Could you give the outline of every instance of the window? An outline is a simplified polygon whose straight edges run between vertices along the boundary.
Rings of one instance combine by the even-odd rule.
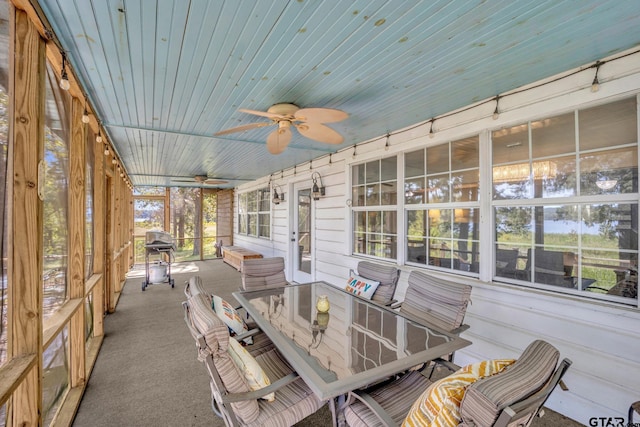
[[[391,259],[397,258],[397,168],[397,156],[386,158],[352,166],[352,203],[354,232],[353,237],[353,253]]]
[[[271,219],[270,193],[269,188],[264,188],[244,193],[238,195],[238,232],[241,234],[268,238],[270,237]]]
[[[606,299],[637,298],[638,227],[638,143],[636,98],[630,98],[608,104],[521,124],[492,132],[492,185],[496,256],[494,274],[497,279],[569,289],[591,294],[604,294]]]
[[[405,175],[406,237],[406,262],[445,269],[478,273],[479,269],[479,141],[478,135],[468,138],[406,153],[404,157]]]

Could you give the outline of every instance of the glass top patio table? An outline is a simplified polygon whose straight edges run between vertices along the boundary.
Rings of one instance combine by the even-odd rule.
[[[310,283],[255,291],[237,292],[233,295],[271,340],[281,353],[321,400],[336,397],[386,378],[409,368],[448,354],[471,344],[469,341],[407,317],[392,309],[375,304],[324,282]],[[316,307],[318,298],[327,295],[331,309],[326,313],[319,312]]]

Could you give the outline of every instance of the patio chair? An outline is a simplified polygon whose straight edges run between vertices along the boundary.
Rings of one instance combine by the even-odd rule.
[[[270,258],[246,259],[242,261],[241,275],[242,279],[242,286],[241,290],[247,291],[285,286],[289,284],[286,279],[284,271],[285,265],[283,257],[273,257]]]
[[[510,249],[496,248],[496,260],[495,275],[501,277],[512,278],[516,277],[517,264],[519,253],[518,249]]]
[[[396,267],[391,265],[387,265],[366,261],[359,261],[357,268],[358,275],[368,279],[380,282],[375,292],[372,297],[372,301],[384,305],[388,305],[394,302],[393,298],[396,288],[400,273],[400,270]]]
[[[248,368],[241,369],[232,356],[233,347],[227,326],[213,313],[205,296],[199,293],[183,303],[186,324],[195,341],[198,352],[198,359],[205,364],[209,374],[212,397],[212,410],[222,418],[227,426],[291,426],[317,411],[326,403],[319,400],[299,376],[292,369],[276,349],[255,356],[246,366],[253,364],[250,375],[246,372]],[[254,385],[252,390],[250,379],[259,376],[256,369],[268,377],[270,384],[258,389]],[[273,401],[265,401],[263,397],[271,397]]]
[[[458,417],[460,426],[528,426],[539,412],[546,400],[571,364],[570,359],[565,359],[558,365],[559,353],[557,349],[545,341],[536,340],[527,347],[517,361],[498,373],[478,380],[467,387],[459,404]],[[392,426],[401,425],[418,399],[423,400],[431,390],[427,391],[433,383],[425,378],[417,371],[413,371],[388,383],[374,386],[373,389],[350,392],[345,404],[341,407],[346,421],[351,427]],[[452,363],[442,362],[452,369],[457,368]]]
[[[256,355],[274,348],[274,346],[270,339],[261,331],[257,327],[254,321],[245,312],[245,322],[248,328],[248,332],[241,337],[243,338],[249,335],[252,337],[251,352]],[[209,305],[209,307],[213,307],[213,295],[204,286],[200,276],[192,276],[189,280],[185,282],[185,287],[184,292],[188,300],[195,295],[200,295],[204,297]],[[238,306],[234,308],[239,311],[244,309]]]
[[[420,271],[415,270],[410,273],[408,280],[408,286],[403,303],[391,305],[410,317],[414,317],[452,333],[459,334],[470,327],[463,323],[472,290],[471,286],[448,280]]]

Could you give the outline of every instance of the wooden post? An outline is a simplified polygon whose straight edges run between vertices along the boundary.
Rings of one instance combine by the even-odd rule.
[[[84,300],[85,296],[85,273],[84,275],[86,198],[85,187],[86,160],[85,156],[86,142],[83,125],[81,118],[84,110],[79,100],[73,98],[71,109],[71,135],[69,159],[69,174],[70,178],[69,187],[69,275],[68,292],[71,299],[79,298]],[[82,386],[85,381],[85,312],[83,303],[81,307],[71,318],[69,335],[70,339],[70,384],[72,388]]]
[[[8,408],[7,424],[15,426],[37,426],[41,424],[42,398],[42,369],[43,341],[41,272],[43,267],[43,204],[38,195],[39,180],[38,165],[43,158],[44,148],[45,86],[45,45],[33,23],[24,11],[15,9],[10,45],[10,68],[13,72],[10,77],[10,99],[12,103],[9,107],[12,123],[10,139],[9,168],[8,179],[14,180],[10,189],[8,266],[8,276],[10,283],[9,315],[12,320],[8,340],[10,357],[14,358],[31,354],[37,356],[37,362],[14,392]]]
[[[105,278],[105,217],[104,213],[106,208],[105,187],[105,157],[103,153],[104,146],[100,145],[94,149],[94,184],[93,207],[95,214],[93,217],[94,241],[94,263],[93,261],[94,274],[101,274],[100,282],[94,288],[93,294],[94,306],[94,336],[102,336],[104,333],[104,314],[106,310],[105,299],[105,289],[106,285]]]

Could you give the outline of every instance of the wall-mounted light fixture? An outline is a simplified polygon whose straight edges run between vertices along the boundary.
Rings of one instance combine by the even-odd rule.
[[[273,204],[277,205],[285,201],[285,194],[283,191],[281,186],[277,184],[272,184],[273,190],[273,196],[272,200]],[[280,193],[279,194],[277,190],[278,188],[280,189]]]
[[[324,196],[325,194],[325,187],[323,186],[320,174],[318,172],[314,172],[312,175],[313,184],[312,191],[312,195],[314,200],[319,200],[320,196]],[[320,185],[318,185],[318,180],[320,181]]]

